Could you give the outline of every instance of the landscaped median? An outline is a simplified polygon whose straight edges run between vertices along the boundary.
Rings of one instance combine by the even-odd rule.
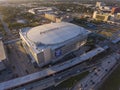
[[[76,83],[77,85],[78,80],[79,81],[89,74],[89,72],[88,71],[84,72],[75,76],[72,77],[64,81],[55,88],[62,88],[60,89],[65,88],[72,88]]]

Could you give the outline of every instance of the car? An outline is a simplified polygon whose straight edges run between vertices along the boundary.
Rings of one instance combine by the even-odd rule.
[[[61,79],[63,77],[58,77],[58,79]]]
[[[81,70],[77,70],[77,73],[81,72],[79,71]]]

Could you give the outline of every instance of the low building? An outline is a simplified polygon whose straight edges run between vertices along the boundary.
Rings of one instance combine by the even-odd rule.
[[[106,13],[98,13],[96,10],[93,14],[93,19],[103,21],[108,21],[110,17],[110,14]]]
[[[7,59],[4,47],[2,40],[0,40],[0,71],[4,70],[5,68],[6,70],[6,67],[4,63],[5,59],[6,61]]]
[[[103,11],[110,12],[111,12],[112,8],[113,7],[107,6],[100,6],[99,9]]]
[[[120,20],[120,13],[117,13],[116,18]]]
[[[64,21],[65,22],[69,22],[73,20],[72,16],[70,15],[68,15],[62,12],[59,12],[55,13],[57,12],[53,12],[51,13],[45,13],[45,18],[46,18],[54,22],[60,22]]]
[[[78,49],[86,43],[87,37],[90,32],[90,31],[87,30],[79,26],[69,23],[63,22],[59,22],[61,23],[56,23],[46,24],[41,26],[33,27],[35,28],[30,28],[22,29],[20,32],[20,36],[22,40],[23,44],[27,51],[31,56],[32,58],[40,67],[45,65],[51,62],[55,62],[59,60],[66,55]]]
[[[96,7],[98,7],[98,8],[102,6],[105,6],[105,3],[101,2],[96,2]]]
[[[49,13],[45,13],[45,18],[46,18],[54,22],[61,22],[62,20],[62,19],[54,14]]]
[[[120,19],[120,13],[116,13],[118,14],[112,14],[110,18],[110,20],[115,22],[118,21],[119,23]]]
[[[30,13],[34,14],[43,15],[48,12],[53,12],[55,8],[49,7],[41,7],[37,8],[33,8],[27,11]]]
[[[120,7],[113,7],[111,13],[113,14],[120,13]]]

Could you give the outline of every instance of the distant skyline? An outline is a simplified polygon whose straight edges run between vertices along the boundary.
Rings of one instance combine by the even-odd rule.
[[[5,1],[12,2],[19,2],[24,1],[22,2],[31,1],[48,1],[46,2],[51,1],[84,1],[82,2],[91,1],[95,1],[95,2],[99,1],[108,2],[113,2],[120,1],[120,0],[0,0],[0,1],[4,1],[7,2]]]

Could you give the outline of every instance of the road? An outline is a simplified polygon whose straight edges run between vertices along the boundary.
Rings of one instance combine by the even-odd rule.
[[[16,38],[18,39],[8,40],[10,41],[5,41],[4,44],[12,44],[17,42],[21,40],[20,38]]]
[[[25,90],[23,89],[28,90],[42,90],[46,88],[47,87],[53,86],[55,84],[54,77],[49,77],[51,78],[47,78],[43,80],[37,81],[27,85],[14,89],[15,90]]]
[[[81,73],[84,72],[89,71],[93,68],[98,66],[100,64],[93,64],[88,66],[86,63],[82,63],[82,64],[76,66],[70,69],[60,73],[55,76],[55,80],[56,84],[54,85],[57,85],[71,77]]]
[[[93,64],[89,66],[85,63],[83,63],[81,64],[76,66],[71,68],[71,69],[66,70],[62,72],[55,74],[49,77],[42,80],[37,81],[26,85],[15,89],[16,90],[26,89],[27,90],[43,90],[45,87],[43,86],[47,86],[46,87],[47,88],[51,86],[55,86],[59,84],[65,80],[69,78],[82,73],[86,71],[88,71],[94,68],[95,67],[96,67],[100,64]],[[50,79],[51,81],[52,82],[49,81]]]
[[[18,63],[18,58],[19,58],[21,57],[17,55],[19,54],[16,52],[18,52],[15,45],[13,44],[11,45],[9,45],[10,50],[11,48],[10,54],[8,54],[9,62],[10,62],[12,67],[13,67],[14,73],[18,74],[16,75],[18,76],[22,76],[26,75],[26,72],[22,70],[24,70],[23,66],[22,68],[19,62]],[[14,58],[14,59],[13,60],[13,58]]]
[[[65,70],[74,66],[78,64],[83,62],[84,61],[88,60],[88,59],[93,57],[97,55],[98,54],[99,54],[104,51],[104,49],[100,47],[96,48],[90,51],[85,54],[84,54],[79,57],[73,58],[75,59],[71,59],[68,61],[66,61],[57,65],[55,65],[51,67],[44,69],[38,72],[33,73],[25,76],[14,79],[1,83],[0,82],[0,87],[3,89],[7,88],[5,89],[7,89],[16,87],[24,84],[29,83],[36,80],[43,78],[47,76],[53,75],[61,71]],[[24,72],[21,72],[22,75]],[[14,57],[13,55],[12,57]],[[19,57],[19,54],[18,55]],[[23,69],[24,71],[24,68]],[[26,80],[23,80],[24,79]]]
[[[12,34],[9,28],[8,29],[8,25],[3,21],[3,17],[0,13],[0,20],[3,26],[5,31],[8,35],[12,36]]]
[[[120,56],[118,54],[114,53],[112,54],[108,56],[107,55],[105,59],[104,57],[104,60],[101,65],[97,68],[91,73],[81,81],[78,82],[78,84],[76,84],[72,90],[96,90],[97,88],[100,84],[101,83],[105,80],[103,79],[106,78],[106,75],[107,77],[112,70],[113,68],[114,70],[114,68],[117,64],[118,59],[120,59]]]
[[[81,64],[77,66],[76,66],[71,69],[69,69],[60,73],[56,74],[42,80],[37,81],[21,87],[19,88],[14,89],[16,90],[20,90],[25,88],[27,90],[43,90],[45,88],[52,86],[57,85],[62,82],[68,78],[72,77],[73,76],[81,73],[85,71],[89,71],[90,68],[86,68],[89,67],[85,64]],[[79,72],[77,71],[80,70]]]
[[[23,76],[29,74],[39,71],[39,69],[38,68],[34,68],[33,64],[29,62],[29,58],[27,56],[26,52],[23,48],[20,43],[22,42],[16,42],[18,43],[9,44],[7,45],[8,49],[9,47],[10,53],[8,53],[9,62],[12,68],[13,68],[13,72],[19,76]]]

